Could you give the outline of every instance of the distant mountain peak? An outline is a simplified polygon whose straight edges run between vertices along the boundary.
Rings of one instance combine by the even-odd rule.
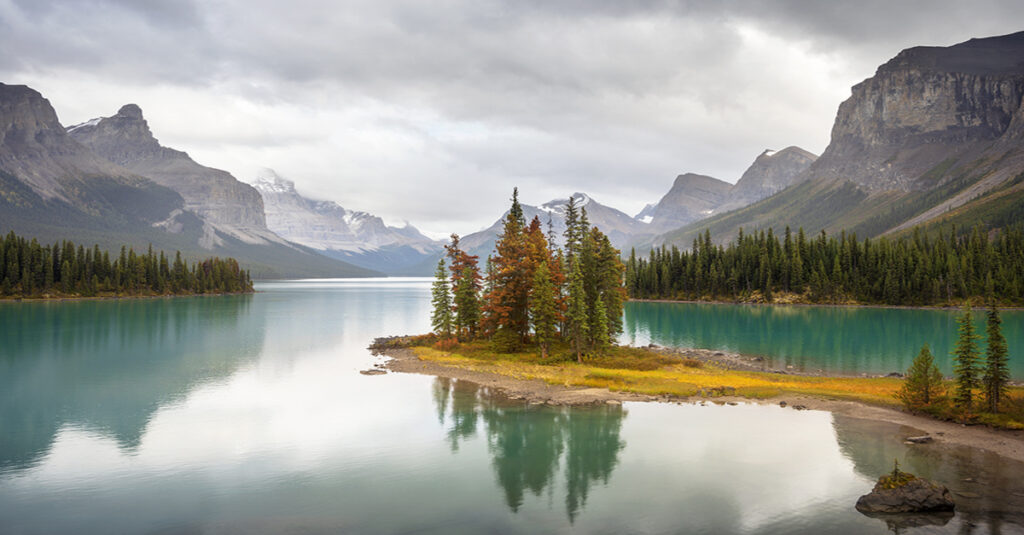
[[[255,180],[251,185],[261,192],[274,193],[296,193],[294,182],[283,177],[276,173],[273,169],[267,168],[261,168],[256,175]]]
[[[143,114],[141,108],[137,105],[133,103],[129,103],[121,107],[118,111],[116,115],[122,117],[126,118],[139,120],[143,120]]]

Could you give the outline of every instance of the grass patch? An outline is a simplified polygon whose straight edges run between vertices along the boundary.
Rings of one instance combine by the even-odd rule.
[[[579,364],[568,346],[554,346],[545,360],[536,352],[496,353],[487,342],[480,341],[458,344],[447,350],[436,349],[436,337],[423,336],[389,340],[387,346],[411,347],[420,359],[437,362],[454,368],[493,373],[521,379],[538,379],[556,385],[601,388],[647,395],[685,398],[699,396],[710,398],[729,396],[760,400],[789,395],[802,395],[825,399],[846,400],[893,408],[903,408],[895,396],[904,379],[885,377],[822,377],[730,370],[694,359],[673,358],[644,348],[615,347],[603,354],[586,357]],[[972,414],[967,420],[951,406],[927,414],[940,419],[975,423],[1010,429],[1024,429],[1024,388],[1012,387],[1000,414]]]

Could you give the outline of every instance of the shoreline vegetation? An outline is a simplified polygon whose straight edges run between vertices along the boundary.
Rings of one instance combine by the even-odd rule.
[[[547,358],[534,351],[501,354],[490,349],[486,343],[444,344],[433,334],[377,338],[369,348],[374,354],[390,358],[381,366],[398,373],[417,373],[465,380],[504,390],[509,398],[524,400],[531,404],[572,405],[650,401],[677,403],[754,403],[780,405],[788,408],[822,410],[914,427],[945,442],[989,450],[1024,463],[1024,386],[1016,384],[1007,389],[1006,404],[1009,408],[999,415],[999,421],[959,421],[936,418],[925,413],[905,411],[896,394],[905,382],[902,377],[830,375],[770,369],[761,358],[701,349],[613,346],[606,354],[576,362],[570,346],[553,347]]]
[[[745,234],[742,228],[734,240],[724,246],[714,244],[708,231],[693,242],[691,249],[682,251],[677,246],[653,248],[645,259],[632,250],[625,265],[625,286],[629,297],[636,298],[754,303],[851,305],[958,306],[969,301],[974,306],[993,303],[1003,308],[1024,305],[1024,227],[1018,225],[989,232],[975,226],[969,233],[955,227],[933,236],[916,229],[909,236],[858,239],[855,234],[828,235],[823,231],[815,238],[806,237],[801,227],[795,234],[787,227],[781,240],[771,229]]]
[[[837,303],[802,301],[781,301],[777,300],[770,302],[752,300],[742,301],[738,300],[706,299],[697,300],[693,299],[629,298],[627,302],[654,303],[669,303],[719,305],[785,306],[837,308],[863,308],[886,309],[925,310],[958,311],[962,310],[962,304],[907,305],[895,305],[864,303]],[[1024,306],[999,306],[1000,310],[1007,311],[1019,311],[1024,310]],[[972,307],[976,304],[972,299]],[[976,302],[982,303],[981,299]]]
[[[222,295],[254,293],[253,284],[248,271],[241,269],[235,259],[213,257],[189,264],[176,251],[172,261],[163,251],[155,252],[151,245],[145,254],[137,254],[133,249],[122,246],[119,255],[112,259],[108,251],[101,251],[98,245],[88,248],[66,241],[49,245],[40,245],[35,239],[29,240],[10,231],[0,242],[0,300],[21,301],[139,298],[208,295]]]
[[[1001,332],[997,296],[1018,302],[1024,269],[1024,230],[1017,228],[997,234],[991,241],[976,228],[968,238],[959,238],[955,230],[932,240],[916,231],[912,240],[857,240],[855,235],[807,240],[801,228],[795,239],[788,228],[782,242],[769,231],[745,236],[741,231],[735,242],[724,248],[713,244],[708,232],[687,252],[664,248],[652,251],[649,263],[632,253],[625,266],[603,232],[590,225],[585,207],[577,207],[572,197],[565,206],[564,247],[560,247],[550,222],[546,237],[538,217],[527,223],[514,188],[511,205],[482,277],[476,257],[461,251],[457,234],[445,248],[450,266],[440,259],[431,289],[431,333],[375,342],[374,350],[407,350],[421,362],[572,387],[676,398],[731,396],[756,400],[795,395],[849,401],[925,414],[939,420],[1024,431],[1024,388],[1009,388],[1008,353]],[[848,301],[851,297],[876,304],[930,304],[958,299],[963,303],[952,382],[941,377],[926,344],[904,378],[902,372],[886,377],[851,377],[798,374],[760,369],[740,357],[728,361],[703,354],[679,355],[613,344],[621,332],[625,297],[730,298],[742,301],[759,295],[768,303],[777,295],[791,301]],[[984,360],[973,324],[970,301],[987,295],[990,308]]]

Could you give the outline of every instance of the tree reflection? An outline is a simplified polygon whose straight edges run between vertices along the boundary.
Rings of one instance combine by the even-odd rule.
[[[504,491],[506,503],[513,512],[518,512],[528,491],[536,496],[554,491],[559,464],[564,461],[565,505],[571,523],[585,506],[591,485],[598,483],[607,484],[618,461],[618,453],[626,446],[620,438],[621,423],[626,414],[620,405],[582,408],[548,407],[532,407],[522,402],[512,402],[501,395],[474,383],[438,378],[434,384],[434,401],[438,413],[444,415],[450,403],[448,436],[452,451],[457,452],[459,441],[475,435],[478,418],[482,418],[486,428],[487,443],[498,483]]]

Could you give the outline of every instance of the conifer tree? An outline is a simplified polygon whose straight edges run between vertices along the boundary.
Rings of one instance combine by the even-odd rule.
[[[569,338],[577,357],[577,362],[582,362],[582,353],[589,336],[589,320],[587,312],[585,291],[583,285],[583,276],[578,262],[573,262],[569,279],[568,306],[566,320]]]
[[[957,404],[969,411],[972,407],[974,396],[973,390],[980,386],[979,373],[979,353],[977,345],[977,337],[972,320],[970,302],[966,301],[963,307],[963,311],[958,321],[959,325],[959,337],[953,352],[955,364],[954,368],[956,384],[955,400]]]
[[[485,295],[483,308],[488,330],[493,333],[492,340],[498,350],[510,352],[518,350],[527,339],[529,331],[529,294],[533,279],[533,266],[536,256],[531,254],[531,248],[527,236],[522,208],[518,201],[518,190],[514,188],[511,208],[505,219],[503,230],[495,244],[495,254],[492,258],[488,284],[490,291]],[[531,224],[531,235],[537,235],[542,244],[544,240],[539,221],[535,218]]]
[[[989,412],[998,413],[1000,402],[1004,397],[1010,374],[1008,368],[1007,345],[1001,331],[1001,320],[997,306],[993,303],[987,314],[986,343],[987,341],[985,366],[982,384],[985,397]]]
[[[608,328],[608,316],[603,298],[596,299],[591,321],[591,343],[593,348],[598,351],[606,349],[610,344]]]
[[[445,246],[446,252],[450,260],[449,269],[451,273],[451,291],[453,295],[454,312],[454,329],[457,336],[462,340],[475,338],[481,314],[479,299],[479,294],[481,287],[481,278],[477,264],[478,257],[467,253],[459,248],[459,238],[458,234],[451,234],[451,244]]]
[[[432,285],[432,303],[433,309],[431,317],[431,322],[434,332],[440,336],[447,338],[452,336],[453,321],[452,300],[450,292],[447,271],[443,258],[438,263],[437,269],[435,273],[435,280]]]
[[[476,335],[476,330],[481,318],[481,308],[479,300],[479,274],[474,270],[474,266],[466,265],[460,275],[458,284],[455,288],[453,300],[455,309],[455,323],[460,339],[473,339]]]
[[[530,297],[530,317],[536,341],[540,348],[542,358],[547,358],[550,345],[556,338],[556,327],[559,317],[556,299],[556,291],[547,262],[543,261],[535,270],[533,284]]]
[[[904,382],[897,396],[908,408],[915,410],[925,408],[937,401],[944,395],[945,390],[942,380],[942,375],[935,363],[933,356],[927,344],[924,344],[908,370]]]

